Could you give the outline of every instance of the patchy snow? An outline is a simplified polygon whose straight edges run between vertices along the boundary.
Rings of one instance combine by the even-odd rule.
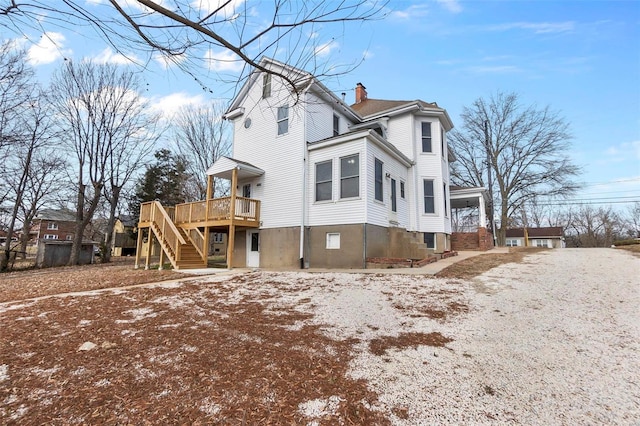
[[[298,411],[307,417],[316,418],[331,415],[335,415],[340,407],[341,397],[334,395],[324,399],[316,399],[299,404]]]
[[[0,365],[0,383],[9,379],[9,373],[8,375],[9,367],[7,364],[4,364]]]

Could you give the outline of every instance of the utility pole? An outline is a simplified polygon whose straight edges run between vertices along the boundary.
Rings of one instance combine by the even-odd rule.
[[[487,158],[487,169],[488,179],[487,179],[489,194],[489,221],[490,227],[493,235],[494,243],[494,247],[496,244],[496,232],[494,220],[494,208],[492,182],[492,175],[491,170],[492,166],[491,155],[491,149],[488,131],[488,120],[484,120],[484,133],[485,139],[484,144],[486,152]]]

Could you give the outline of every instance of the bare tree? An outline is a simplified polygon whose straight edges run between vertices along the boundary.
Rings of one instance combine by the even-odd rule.
[[[6,42],[0,45],[0,157],[6,160],[0,162],[0,208],[4,203],[12,190],[7,181],[13,165],[12,159],[15,159],[13,148],[19,144],[25,139],[22,119],[31,102],[35,85],[32,80],[33,72],[26,64],[24,51],[16,50],[12,43]]]
[[[139,126],[137,116],[144,104],[138,94],[139,81],[134,73],[118,69],[112,65],[97,65],[89,61],[82,62],[78,64],[68,61],[62,70],[54,75],[51,92],[52,98],[57,110],[65,144],[74,157],[74,169],[73,178],[76,192],[76,224],[69,264],[78,264],[83,235],[97,208],[106,185],[108,185],[115,169],[114,165],[123,148],[121,137]],[[117,180],[116,187],[123,181]]]
[[[228,124],[222,117],[226,107],[221,101],[204,107],[191,106],[181,109],[175,119],[175,141],[178,152],[187,162],[187,173],[192,176],[191,180],[194,186],[196,199],[205,199],[207,186],[207,177],[206,172],[209,167],[222,156],[230,155],[231,139],[227,129]],[[214,180],[213,195],[221,195],[226,189]]]
[[[640,202],[636,202],[627,207],[626,214],[626,224],[627,230],[629,237],[634,238],[640,238]]]
[[[568,239],[569,245],[579,247],[608,247],[612,245],[614,241],[620,238],[624,231],[624,224],[619,214],[610,206],[604,206],[596,208],[588,205],[583,205],[572,214],[572,220],[569,226],[569,234]]]
[[[452,164],[452,183],[462,186],[487,186],[487,165],[494,178],[494,197],[498,206],[500,226],[497,232],[498,245],[504,245],[506,230],[511,220],[526,202],[536,196],[564,197],[573,193],[578,187],[572,180],[579,172],[579,168],[572,163],[567,155],[570,136],[568,123],[548,107],[539,110],[535,105],[527,106],[520,105],[517,94],[499,92],[487,99],[479,98],[469,107],[465,107],[461,115],[462,123],[460,130],[455,130],[449,135],[449,140],[458,160]]]
[[[147,59],[159,54],[167,61],[174,63],[200,81],[202,67],[215,70],[215,65],[234,63],[244,65],[245,76],[252,69],[279,75],[287,82],[296,94],[300,88],[296,81],[289,78],[288,73],[264,69],[258,62],[265,54],[302,69],[307,69],[316,76],[347,73],[356,63],[336,68],[320,62],[317,54],[339,35],[349,23],[356,23],[383,18],[388,11],[386,7],[388,0],[309,0],[305,1],[273,0],[269,2],[254,0],[239,1],[227,0],[196,2],[189,0],[110,0],[106,2],[86,2],[82,0],[69,0],[53,3],[35,0],[3,0],[0,4],[0,19],[4,16],[9,27],[21,34],[24,28],[36,28],[40,30],[49,26],[65,27],[89,24],[105,40],[119,52],[135,61],[138,54],[148,53]],[[331,31],[331,41],[312,36],[321,31]],[[260,17],[255,16],[259,7]]]
[[[50,149],[55,143],[55,136],[54,127],[48,105],[43,103],[45,97],[41,94],[31,100],[31,107],[24,111],[24,115],[14,118],[20,123],[23,133],[21,142],[13,144],[14,166],[9,178],[11,189],[13,206],[8,223],[8,233],[12,236],[21,210],[24,205],[25,197],[31,186],[32,180],[38,175],[44,173],[33,166],[44,155],[50,155]],[[7,270],[10,251],[10,239],[8,239],[3,248],[4,254],[0,262],[0,271]]]
[[[117,112],[118,120],[109,126],[110,130],[109,138],[112,151],[109,156],[107,167],[107,181],[103,191],[109,210],[105,231],[104,247],[101,251],[103,263],[110,262],[111,256],[111,248],[117,212],[122,196],[122,190],[132,179],[146,161],[161,133],[158,129],[159,114],[150,113],[150,103],[133,91],[133,87],[129,87],[118,102]]]

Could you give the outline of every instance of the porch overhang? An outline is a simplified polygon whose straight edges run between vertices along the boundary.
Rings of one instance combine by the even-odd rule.
[[[484,204],[487,204],[488,200],[487,193],[487,189],[483,187],[471,187],[459,188],[452,187],[450,190],[450,194],[451,208],[455,209],[471,207],[480,207],[480,200],[484,200]]]
[[[207,175],[221,178],[231,180],[233,175],[233,171],[237,169],[237,175],[238,179],[243,179],[261,176],[265,173],[263,170],[249,163],[227,157],[221,157],[206,171]]]

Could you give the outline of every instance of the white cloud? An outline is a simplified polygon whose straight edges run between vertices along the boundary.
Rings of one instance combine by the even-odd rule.
[[[429,8],[425,5],[413,5],[408,8],[404,10],[395,10],[390,13],[390,17],[402,20],[408,20],[414,18],[418,18],[426,16],[429,14]]]
[[[173,65],[184,61],[187,58],[183,55],[169,55],[158,53],[153,54],[153,59],[164,69],[166,69]]]
[[[120,53],[114,52],[109,46],[93,58],[98,63],[123,65],[130,64],[133,62],[138,62],[138,58],[134,56],[127,57]]]
[[[437,2],[443,6],[448,10],[453,13],[459,13],[462,11],[462,7],[459,3],[458,0],[436,0]]]
[[[538,23],[526,22],[515,22],[489,26],[487,30],[494,31],[523,30],[530,30],[537,34],[544,34],[568,32],[575,30],[575,21],[566,21],[564,22],[542,22]]]
[[[202,95],[194,95],[183,92],[178,92],[166,96],[153,98],[150,102],[154,111],[158,112],[166,119],[170,119],[183,107],[189,105],[205,105],[205,100]]]
[[[314,51],[315,55],[320,57],[324,56],[328,56],[331,52],[339,47],[339,43],[338,43],[334,40],[330,40],[332,41],[327,42],[316,47]]]
[[[620,143],[620,144],[608,147],[605,151],[606,158],[602,160],[608,162],[622,162],[627,161],[630,159],[633,161],[640,161],[640,140],[637,141],[627,142]],[[640,167],[640,163],[638,166]]]
[[[69,49],[64,49],[65,38],[63,34],[55,32],[45,32],[41,37],[38,43],[32,46],[28,49],[27,56],[28,62],[32,65],[40,65],[52,63],[64,56],[69,56],[73,52]]]
[[[194,0],[190,5],[205,14],[209,14],[214,12],[224,5],[218,13],[219,13],[218,17],[223,17],[226,19],[234,19],[238,16],[237,9],[243,4],[245,0],[232,0],[227,3],[229,4],[223,5],[229,0]]]
[[[152,10],[135,0],[119,0],[118,2],[120,6],[124,9],[130,9],[147,12]],[[86,0],[87,3],[95,5],[107,5],[111,7],[108,0]],[[156,0],[155,3],[166,8],[168,7],[167,3],[163,0]]]
[[[373,52],[370,50],[368,49],[364,51],[362,56],[364,60],[367,60],[372,58],[375,56]]]
[[[244,66],[244,62],[232,52],[228,51],[214,52],[210,49],[206,53],[204,57],[205,62],[210,70],[219,71],[240,72]]]

